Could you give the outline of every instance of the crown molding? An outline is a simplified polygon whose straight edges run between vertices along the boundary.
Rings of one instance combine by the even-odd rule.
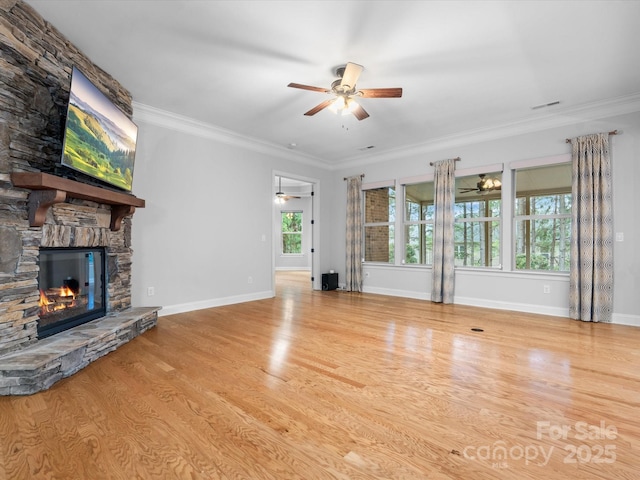
[[[132,103],[134,112],[133,119],[165,128],[175,131],[197,136],[222,143],[289,160],[319,168],[328,169],[327,164],[321,160],[312,156],[293,151],[282,146],[238,134],[238,133],[187,117],[134,101]]]
[[[556,107],[549,113],[536,114],[534,118],[529,117],[507,123],[469,130],[392,150],[344,159],[337,164],[330,164],[316,157],[292,151],[282,146],[245,136],[213,125],[137,102],[133,101],[134,119],[169,129],[221,142],[265,154],[332,171],[358,167],[462,146],[507,138],[549,129],[573,125],[578,123],[633,113],[640,111],[640,93],[633,94],[561,109]]]
[[[352,168],[390,160],[438,151],[445,149],[512,137],[549,129],[573,125],[583,122],[596,120],[633,113],[640,111],[640,93],[634,94],[562,109],[555,108],[552,113],[538,115],[534,118],[525,118],[511,122],[461,132],[451,135],[433,139],[426,142],[378,153],[372,153],[365,158],[361,157],[352,157],[341,162],[334,169]]]

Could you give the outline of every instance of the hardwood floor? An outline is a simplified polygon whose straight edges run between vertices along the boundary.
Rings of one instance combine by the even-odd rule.
[[[309,272],[278,274],[277,298],[163,317],[155,328],[44,392],[29,397],[0,397],[0,479],[540,479],[638,479],[640,468],[640,328],[586,323],[557,318],[365,294],[310,291]]]

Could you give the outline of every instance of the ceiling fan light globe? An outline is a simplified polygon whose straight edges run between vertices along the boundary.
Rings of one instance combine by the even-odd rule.
[[[358,107],[358,103],[352,98],[350,97],[346,99],[345,110],[344,108],[343,114],[350,114],[354,112]]]

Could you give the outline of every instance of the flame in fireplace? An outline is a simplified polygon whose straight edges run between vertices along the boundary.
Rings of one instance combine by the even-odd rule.
[[[65,286],[64,287],[60,287],[60,291],[59,295],[62,297],[68,297],[70,296],[74,298],[75,300],[75,293],[69,288]]]
[[[65,286],[47,290],[46,292],[41,289],[40,292],[39,306],[41,315],[43,315],[68,308],[72,308],[76,306],[76,295],[73,290]]]

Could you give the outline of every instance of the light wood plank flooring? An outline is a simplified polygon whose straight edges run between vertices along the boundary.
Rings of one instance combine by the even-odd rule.
[[[278,274],[277,298],[163,317],[155,328],[46,391],[29,397],[0,397],[0,479],[484,479],[640,479],[640,328],[584,323],[565,319],[365,294],[310,291],[308,272]]]

